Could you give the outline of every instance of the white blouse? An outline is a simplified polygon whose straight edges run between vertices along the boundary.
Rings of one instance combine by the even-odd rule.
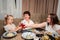
[[[46,24],[45,30],[54,34],[58,36],[60,35],[55,31],[60,30],[60,25],[56,24],[55,24],[52,29],[51,25]]]
[[[9,30],[13,31],[11,30],[15,30],[16,26],[13,24],[9,25],[4,26],[5,31],[8,32]]]
[[[26,25],[31,25],[35,23],[31,20],[29,20],[29,22],[25,20],[23,20],[20,22]]]

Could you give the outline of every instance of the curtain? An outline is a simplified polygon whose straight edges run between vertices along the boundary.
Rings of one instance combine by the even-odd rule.
[[[41,22],[46,21],[46,19],[48,14],[54,12],[52,13],[56,13],[57,9],[58,0],[22,0],[22,13],[25,11],[30,11],[31,15],[31,19],[35,21],[36,22]]]
[[[21,18],[22,16],[22,0],[7,0],[7,14],[9,14],[9,13],[15,17],[13,18]]]
[[[0,0],[0,20],[5,18],[3,17],[8,14],[9,16],[9,14],[14,16],[14,18],[22,18],[22,0]]]

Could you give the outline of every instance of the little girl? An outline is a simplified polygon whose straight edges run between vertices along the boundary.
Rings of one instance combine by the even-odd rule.
[[[13,16],[11,15],[7,15],[5,18],[5,23],[6,25],[4,27],[5,31],[8,32],[15,32],[20,29],[20,27],[16,27],[13,23]]]

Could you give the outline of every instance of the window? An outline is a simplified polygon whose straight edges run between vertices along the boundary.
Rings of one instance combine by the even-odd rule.
[[[4,15],[9,14],[13,15],[15,18],[21,18],[22,16],[22,0],[0,0],[0,16],[1,18],[0,19],[3,19],[4,17]]]

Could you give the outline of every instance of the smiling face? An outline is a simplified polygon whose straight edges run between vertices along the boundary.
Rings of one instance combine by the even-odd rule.
[[[51,16],[49,15],[48,14],[47,21],[49,23],[53,22],[51,20]]]
[[[25,11],[23,14],[23,16],[25,20],[29,20],[31,15],[29,11]]]
[[[24,14],[24,19],[30,19],[30,16],[28,14]]]
[[[57,15],[53,13],[52,13],[48,15],[47,20],[48,23],[54,25],[55,24],[59,24],[59,21]]]

